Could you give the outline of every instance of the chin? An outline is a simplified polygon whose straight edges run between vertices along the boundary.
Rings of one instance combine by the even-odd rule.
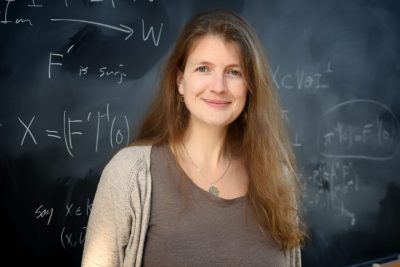
[[[209,121],[205,121],[205,123],[213,127],[226,127],[231,124],[234,120],[207,120]]]

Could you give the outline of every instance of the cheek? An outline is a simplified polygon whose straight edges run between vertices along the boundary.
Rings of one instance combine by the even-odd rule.
[[[247,94],[247,89],[243,83],[240,83],[235,86],[233,91],[231,92],[233,93],[235,98],[240,101],[246,102]]]
[[[187,97],[191,97],[193,98],[199,95],[203,92],[204,92],[205,88],[207,88],[207,82],[203,80],[199,79],[191,79],[184,82],[184,91]]]
[[[235,98],[236,98],[238,106],[238,110],[239,108],[241,113],[243,111],[246,104],[247,98],[247,89],[242,87],[237,90],[236,92]]]
[[[242,98],[240,102],[240,106],[239,110],[240,108],[240,113],[243,112],[244,109],[246,105],[247,95],[245,94]]]

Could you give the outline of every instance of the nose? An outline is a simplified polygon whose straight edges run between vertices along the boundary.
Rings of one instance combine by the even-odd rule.
[[[227,87],[226,78],[224,74],[225,73],[216,73],[213,80],[213,83],[211,87],[211,91],[218,94],[224,93],[228,88]]]

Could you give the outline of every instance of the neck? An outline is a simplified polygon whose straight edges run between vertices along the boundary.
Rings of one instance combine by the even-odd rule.
[[[201,168],[216,169],[222,164],[228,160],[226,155],[224,153],[224,145],[225,139],[227,132],[227,127],[211,127],[208,125],[197,124],[189,122],[188,128],[186,131],[183,143],[194,162]]]

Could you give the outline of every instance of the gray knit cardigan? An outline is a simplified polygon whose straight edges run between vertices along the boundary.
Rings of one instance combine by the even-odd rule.
[[[141,266],[145,239],[150,217],[151,191],[150,156],[151,146],[136,146],[125,148],[118,152],[105,167],[98,185],[87,227],[82,262],[82,266],[86,267],[99,266],[125,266],[123,267]],[[289,251],[289,267],[301,267],[300,248]]]

